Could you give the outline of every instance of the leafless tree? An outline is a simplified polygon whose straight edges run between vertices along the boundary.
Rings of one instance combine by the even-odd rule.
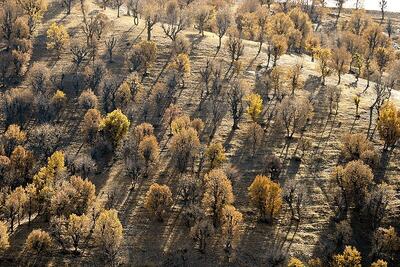
[[[117,39],[114,35],[105,40],[105,44],[107,49],[107,51],[109,58],[109,62],[112,63],[113,61],[113,51],[117,43]]]
[[[227,94],[227,99],[230,109],[233,120],[233,123],[232,130],[234,130],[238,128],[238,124],[244,112],[244,95],[245,95],[243,82],[239,80],[234,80],[230,85]]]

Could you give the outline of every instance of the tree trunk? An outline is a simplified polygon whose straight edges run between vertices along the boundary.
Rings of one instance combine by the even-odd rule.
[[[151,41],[151,29],[152,31],[151,27],[152,29],[151,22],[148,21],[147,24],[147,41]]]

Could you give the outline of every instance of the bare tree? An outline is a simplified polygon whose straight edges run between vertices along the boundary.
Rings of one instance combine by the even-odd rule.
[[[339,20],[343,7],[343,6],[347,0],[336,0],[336,7],[338,8],[338,12],[337,17],[335,23],[335,28],[337,25]]]
[[[109,62],[112,63],[113,61],[113,51],[117,43],[117,39],[114,35],[105,40],[105,44],[107,49],[107,51],[109,58]]]
[[[222,39],[223,37],[226,33],[232,22],[232,16],[229,9],[227,9],[229,8],[219,9],[216,15],[215,21],[215,25],[219,41],[217,49],[218,53],[220,49],[222,44]]]
[[[174,41],[179,33],[187,27],[190,23],[190,19],[189,15],[186,10],[181,9],[178,4],[176,0],[170,0],[166,5],[162,22],[162,28],[167,37]]]
[[[379,3],[380,8],[381,12],[381,22],[379,23],[383,24],[385,16],[385,11],[387,7],[388,1],[386,0],[380,0]]]
[[[233,120],[233,123],[232,130],[234,130],[238,128],[238,124],[244,112],[244,95],[245,95],[243,82],[239,80],[234,80],[230,85],[230,86],[227,93],[227,99],[230,109]]]

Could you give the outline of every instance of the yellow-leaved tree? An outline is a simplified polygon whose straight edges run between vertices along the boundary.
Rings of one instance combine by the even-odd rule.
[[[69,41],[69,35],[66,29],[63,25],[58,25],[57,23],[53,22],[47,31],[47,39],[46,46],[48,50],[55,50],[59,58],[63,49],[65,48]]]
[[[172,205],[172,194],[170,188],[166,185],[161,185],[157,183],[153,183],[150,187],[146,194],[145,203],[145,207],[152,213],[156,216],[157,220],[162,221],[163,221],[163,216],[168,208]]]
[[[185,86],[185,81],[184,77],[190,74],[191,70],[191,66],[190,62],[189,55],[185,53],[181,53],[176,56],[168,66],[169,69],[172,70],[176,71],[180,82],[183,89]]]
[[[400,137],[400,112],[397,108],[393,102],[388,101],[380,108],[379,112],[379,116],[377,124],[378,130],[380,136],[384,141],[384,149],[386,150],[391,147],[394,147]]]
[[[257,122],[261,114],[263,107],[263,101],[260,95],[254,93],[250,93],[252,94],[247,95],[246,99],[247,103],[248,106],[246,111],[248,115],[249,115],[254,122]]]
[[[316,52],[316,57],[318,61],[318,67],[321,74],[322,81],[322,85],[325,85],[326,77],[332,74],[332,70],[330,67],[330,60],[332,57],[332,53],[331,49],[327,48],[318,48]]]
[[[254,180],[250,187],[248,188],[249,192],[249,196],[251,204],[259,210],[260,218],[261,221],[267,222],[271,223],[274,217],[280,212],[282,205],[282,190],[279,184],[274,182],[269,178],[265,176],[261,175],[257,175]]]
[[[226,160],[225,151],[221,143],[211,143],[207,148],[205,154],[206,154],[207,162],[209,166],[210,169],[219,168]]]
[[[100,132],[115,148],[127,133],[130,125],[129,120],[118,108],[110,113],[104,118],[100,121],[99,130]]]
[[[117,211],[113,209],[102,211],[96,221],[93,234],[95,243],[96,245],[109,262],[111,266],[115,266],[117,256],[123,237],[123,228],[121,223],[118,217]]]
[[[202,201],[204,208],[210,212],[212,216],[213,220],[214,227],[218,227],[220,225],[222,217],[222,211],[225,205],[230,205],[234,202],[234,198],[231,181],[227,177],[223,170],[219,169],[214,169],[209,172],[204,178],[205,182],[205,190],[204,195]]]

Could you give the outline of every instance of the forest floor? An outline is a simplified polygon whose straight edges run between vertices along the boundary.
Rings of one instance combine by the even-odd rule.
[[[304,215],[290,249],[290,254],[302,258],[317,256],[320,251],[332,243],[332,217],[334,210],[331,192],[330,174],[338,162],[340,151],[340,140],[346,133],[366,133],[369,119],[369,107],[374,97],[373,86],[362,95],[360,106],[360,118],[356,119],[353,97],[364,92],[366,81],[360,80],[357,89],[349,85],[355,81],[354,75],[345,75],[342,80],[342,92],[337,114],[329,115],[326,88],[318,85],[319,77],[317,66],[308,56],[284,55],[277,63],[281,66],[291,66],[300,61],[303,65],[302,78],[306,81],[306,89],[297,92],[298,95],[311,95],[314,103],[313,116],[306,128],[304,135],[312,141],[312,147],[299,162],[293,157],[298,153],[297,142],[301,136],[297,135],[290,142],[284,138],[284,134],[274,131],[273,123],[266,129],[264,142],[253,158],[249,156],[244,138],[250,119],[246,117],[240,122],[238,131],[231,133],[232,120],[228,111],[218,126],[213,140],[225,143],[228,138],[227,152],[228,162],[240,170],[240,178],[233,183],[235,205],[244,215],[243,235],[237,249],[236,266],[248,266],[267,265],[266,256],[278,234],[286,233],[285,227],[288,223],[284,211],[278,222],[272,226],[258,223],[254,212],[248,204],[247,190],[256,175],[264,169],[263,160],[266,155],[276,154],[282,161],[284,166],[280,178],[281,186],[290,180],[298,181],[306,190],[306,201]],[[90,179],[95,185],[100,198],[106,203],[112,195],[114,207],[118,210],[124,230],[124,240],[120,255],[123,263],[132,266],[151,266],[186,261],[187,266],[214,266],[221,263],[224,255],[221,249],[213,249],[218,247],[217,238],[209,246],[209,253],[203,255],[197,251],[181,216],[182,206],[177,200],[163,223],[154,222],[144,207],[145,195],[151,184],[155,182],[169,185],[174,195],[176,191],[179,177],[171,171],[168,150],[170,137],[162,127],[157,127],[156,132],[161,148],[160,173],[142,180],[131,190],[131,180],[125,173],[123,161],[116,155],[106,166],[99,166],[98,174]],[[199,72],[205,65],[208,58],[230,65],[224,46],[215,56],[218,39],[216,35],[208,32],[203,38],[194,31],[184,31],[184,35],[192,41],[193,45],[190,55],[192,73],[186,79],[186,87],[176,94],[176,103],[188,116],[206,119],[206,126],[211,127],[211,113],[206,100],[199,111],[200,95]],[[38,31],[32,62],[43,62],[55,73],[72,67],[71,57],[66,51],[57,62],[45,48],[45,32],[53,21],[67,27],[72,39],[84,39],[80,29],[81,17],[79,5],[74,6],[70,15],[66,16],[57,3],[50,6]],[[146,38],[143,20],[135,27],[131,17],[125,16],[117,18],[115,9],[102,10],[113,22],[113,28],[110,32],[119,38],[113,63],[108,63],[107,68],[123,80],[128,71],[124,63],[124,57],[132,44]],[[71,98],[58,123],[65,132],[60,148],[71,155],[90,153],[89,147],[83,146],[79,123],[85,113],[77,106],[77,95],[67,94]],[[171,41],[165,37],[160,25],[155,25],[153,36],[158,48],[157,59],[144,83],[147,91],[168,62]],[[258,43],[244,40],[245,48],[243,58],[245,70],[241,76],[248,84],[248,90],[253,89],[256,67],[266,61],[265,50],[257,57]],[[381,159],[386,171],[379,177],[388,183],[400,188],[400,152],[398,148]],[[30,226],[20,226],[12,238],[13,248],[16,252],[32,228],[44,227],[43,222],[35,222]],[[75,266],[83,260],[72,256],[61,257],[55,256],[53,261]],[[396,201],[390,204],[390,218],[400,215],[400,193],[397,189]],[[364,240],[371,238],[361,230],[353,229],[357,235],[355,246],[363,246]],[[373,141],[381,155],[383,145],[376,132]],[[327,84],[335,86],[338,79],[334,76],[327,78]],[[396,91],[391,98],[400,105],[400,94]],[[99,51],[100,59],[106,61],[105,50],[103,46]],[[90,2],[90,10],[102,11],[97,4]],[[85,264],[91,265],[91,260],[84,258]],[[266,109],[275,108],[267,104]]]

